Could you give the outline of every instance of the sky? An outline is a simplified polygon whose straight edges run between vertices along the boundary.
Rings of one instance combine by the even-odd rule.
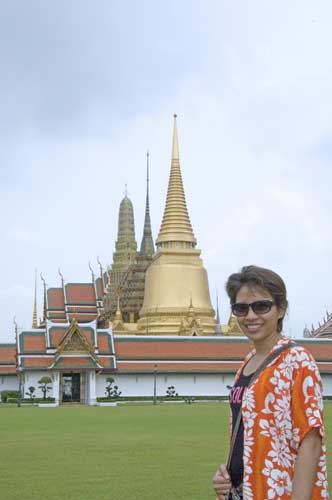
[[[290,302],[284,331],[294,337],[302,336],[304,325],[317,324],[332,307],[331,284],[332,240],[331,232],[332,88],[331,28],[332,10],[331,1],[185,0],[97,0],[58,0],[54,2],[5,0],[1,1],[0,88],[0,227],[1,233],[0,342],[14,342],[13,317],[20,328],[31,328],[35,270],[38,276],[38,316],[42,315],[42,272],[48,286],[60,286],[59,267],[66,281],[90,281],[89,261],[97,273],[97,256],[104,265],[111,264],[117,232],[118,209],[127,183],[128,194],[134,205],[137,243],[141,242],[144,216],[146,151],[150,150],[150,204],[153,234],[157,238],[165,203],[170,166],[173,114],[177,112],[181,166],[189,214],[208,275],[213,304],[218,289],[222,323],[229,319],[229,303],[223,288],[228,276],[245,265],[254,264],[273,269],[285,279]]]

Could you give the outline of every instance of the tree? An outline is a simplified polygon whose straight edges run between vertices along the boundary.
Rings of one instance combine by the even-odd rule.
[[[114,385],[115,382],[113,377],[109,376],[111,377],[107,377],[106,382],[107,382],[105,394],[106,393],[108,398],[116,398],[120,397],[121,393],[122,392],[117,389],[119,389],[117,385]]]
[[[47,387],[49,386],[47,385],[52,383],[52,379],[50,377],[46,376],[44,376],[37,382],[40,384],[39,389],[41,389],[43,393],[43,399],[46,399],[47,392],[51,390],[51,387]]]
[[[27,394],[30,398],[30,400],[33,400],[35,397],[35,393],[34,395],[35,389],[35,387],[34,386],[30,386],[28,389],[28,392],[26,392],[26,396]]]
[[[178,396],[178,392],[177,394],[174,386],[170,386],[167,388],[166,395],[168,397],[174,397]]]

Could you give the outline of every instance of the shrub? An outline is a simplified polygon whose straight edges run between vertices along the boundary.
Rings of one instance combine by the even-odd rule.
[[[177,394],[174,386],[169,386],[166,391],[166,396],[172,398],[176,397],[178,396],[178,392]]]
[[[51,378],[47,376],[43,376],[38,382],[40,384],[42,384],[38,387],[42,390],[43,394],[43,398],[45,401],[47,393],[47,392],[51,390],[51,387],[47,387],[49,386],[47,385],[52,383],[52,379]]]
[[[6,403],[8,398],[14,398],[18,399],[19,397],[19,391],[6,390],[2,390],[4,391],[1,391],[1,401],[4,403]]]
[[[34,386],[30,386],[28,389],[28,392],[24,393],[30,397],[30,400],[33,400],[35,397],[35,393],[34,395],[35,389],[35,387]]]
[[[108,399],[115,399],[120,397],[121,393],[121,391],[119,391],[119,387],[116,385],[114,385],[114,381],[115,382],[113,377],[109,376],[106,380],[107,383],[105,393],[106,394]]]

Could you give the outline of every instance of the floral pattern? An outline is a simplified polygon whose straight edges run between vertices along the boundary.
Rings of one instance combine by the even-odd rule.
[[[318,428],[323,440],[322,450],[311,500],[328,499],[325,438],[323,424],[322,383],[317,365],[311,354],[301,346],[295,345],[284,351],[267,366],[251,386],[245,392],[242,403],[242,415],[244,427],[244,445],[243,460],[244,464],[243,493],[244,500],[290,500],[292,490],[292,480],[297,452],[304,437],[312,428]],[[256,352],[252,351],[246,358],[236,377],[238,377],[243,367]],[[284,337],[273,349],[290,342]]]

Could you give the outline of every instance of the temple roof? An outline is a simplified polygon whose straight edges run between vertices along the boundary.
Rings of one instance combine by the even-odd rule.
[[[89,324],[78,324],[75,319],[69,324],[63,325],[46,321],[46,329],[41,329],[21,332],[18,336],[18,343],[19,349],[18,356],[19,366],[24,369],[34,370],[55,368],[58,369],[78,368],[82,369],[86,368],[107,369],[113,370],[116,365],[112,335],[109,330],[97,330],[96,326],[96,322]],[[10,356],[14,363],[16,370],[16,352],[15,345],[5,349],[0,346],[0,368],[5,363],[6,357]]]
[[[182,337],[126,336],[120,335],[114,337],[117,362],[117,368],[119,372],[127,373],[132,372],[149,372],[158,371],[158,373],[168,372],[175,373],[183,372],[198,373],[234,373],[240,366],[244,357],[252,348],[252,344],[244,337]],[[332,340],[313,340],[295,339],[298,344],[308,349],[315,358],[322,373],[332,373]]]
[[[9,343],[7,344],[0,344],[0,375],[15,374],[16,372],[16,345]]]
[[[166,203],[162,222],[157,240],[157,246],[161,246],[165,243],[171,242],[188,243],[195,247],[196,239],[194,235],[189,216],[186,203],[179,160],[179,153],[176,115],[174,115],[173,141],[171,167]]]
[[[331,338],[332,338],[332,314],[327,311],[326,315],[323,319],[323,323],[319,325],[316,329],[312,326],[312,331],[311,329],[310,335],[311,337],[320,338],[324,337]]]

